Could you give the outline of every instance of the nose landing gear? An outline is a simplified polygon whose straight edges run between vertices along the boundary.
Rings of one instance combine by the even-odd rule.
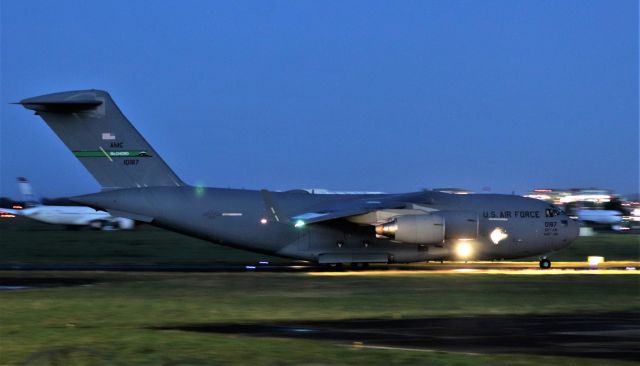
[[[540,259],[539,263],[539,267],[542,269],[547,269],[551,268],[551,261],[545,257],[544,257]]]

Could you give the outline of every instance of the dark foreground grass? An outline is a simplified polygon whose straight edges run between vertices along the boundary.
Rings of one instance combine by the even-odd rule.
[[[45,224],[19,217],[11,220],[0,220],[0,263],[5,264],[31,263],[36,264],[217,264],[247,264],[265,260],[275,263],[291,263],[291,261],[222,246],[169,231],[147,225],[140,225],[134,230],[122,231],[68,230],[63,226]]]
[[[609,233],[607,234],[598,234],[594,236],[586,237],[580,237],[568,247],[560,250],[549,255],[553,260],[562,261],[585,261],[589,255],[603,256],[606,260],[625,261],[640,261],[640,235],[634,234]]]
[[[124,365],[292,365],[305,364],[322,365],[345,364],[376,365],[403,364],[438,365],[497,365],[578,364],[584,365],[625,364],[621,362],[531,355],[473,355],[460,353],[362,349],[325,341],[249,337],[153,330],[152,327],[211,323],[320,320],[364,318],[407,318],[485,314],[578,313],[639,310],[639,275],[492,275],[470,274],[403,274],[340,276],[330,277],[311,274],[264,273],[212,274],[106,273],[0,272],[0,279],[44,277],[50,280],[59,277],[98,280],[87,286],[9,291],[0,292],[0,364],[13,365],[37,353],[77,347],[94,353],[78,352],[66,355],[83,364],[100,364],[96,359],[108,359],[110,364],[117,362]]]
[[[294,261],[249,252],[217,245],[201,240],[145,225],[139,227],[132,231],[115,231],[67,230],[62,226],[43,224],[24,218],[0,219],[0,264],[19,264],[24,263],[45,264],[183,264],[203,265],[208,264],[254,264],[259,261],[266,260],[276,264],[286,264]],[[593,237],[581,237],[569,247],[550,254],[550,258],[555,261],[586,261],[587,256],[594,255],[604,256],[608,260],[640,261],[640,234],[601,234]],[[536,256],[525,260],[537,260]]]

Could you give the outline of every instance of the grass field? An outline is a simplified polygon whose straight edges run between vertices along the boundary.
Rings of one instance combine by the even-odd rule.
[[[476,354],[390,349],[367,349],[337,342],[160,330],[153,328],[186,324],[205,324],[378,318],[389,319],[497,314],[587,314],[603,312],[640,310],[640,277],[635,270],[625,274],[567,274],[545,275],[413,272],[362,273],[358,275],[320,276],[313,273],[176,273],[25,272],[0,272],[0,283],[17,283],[42,280],[88,280],[86,285],[0,291],[0,365],[15,365],[29,359],[29,364],[88,365],[327,365],[342,364],[365,365],[575,365],[629,364],[622,361],[524,354]],[[0,221],[0,264],[73,264],[88,263],[111,264],[249,264],[266,259],[278,264],[292,262],[224,247],[147,226],[131,231],[67,231],[60,227],[17,219]],[[553,260],[585,260],[587,255],[602,255],[611,260],[640,260],[639,235],[608,234],[578,239],[571,247],[550,255]]]
[[[603,361],[532,355],[472,355],[448,352],[418,352],[414,351],[359,349],[326,341],[250,337],[154,330],[149,327],[185,324],[367,318],[409,318],[454,315],[556,313],[640,310],[637,275],[597,275],[519,276],[451,274],[404,274],[381,276],[327,277],[308,274],[241,273],[237,274],[183,274],[73,273],[72,277],[99,281],[92,285],[0,292],[0,363],[15,364],[36,352],[68,347],[82,347],[128,365],[191,364],[195,365],[236,364],[292,365],[297,364],[380,364],[472,365],[599,364]],[[71,276],[61,272],[35,273],[0,272],[0,278],[44,277],[48,279]],[[83,362],[89,362],[90,356],[76,355]],[[625,364],[608,360],[607,364]]]
[[[217,245],[201,240],[145,225],[131,231],[96,231],[86,230],[70,231],[61,226],[43,224],[23,218],[0,220],[0,263],[7,264],[29,263],[64,264],[84,263],[115,264],[253,264],[261,260],[267,260],[273,263],[292,263],[291,260],[271,257]],[[623,260],[640,261],[640,235],[612,233],[588,237],[581,237],[569,247],[548,255],[554,261],[585,261],[588,255],[603,255],[608,260]],[[536,256],[525,260],[537,260]]]

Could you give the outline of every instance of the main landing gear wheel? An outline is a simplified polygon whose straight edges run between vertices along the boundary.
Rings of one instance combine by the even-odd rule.
[[[551,268],[551,262],[550,260],[546,258],[541,258],[539,262],[539,265],[541,269],[547,269]]]
[[[97,220],[95,221],[91,221],[89,224],[90,228],[96,230],[101,230],[104,224],[102,221]]]
[[[351,270],[364,270],[368,269],[369,265],[369,263],[361,262],[354,262],[350,263]]]

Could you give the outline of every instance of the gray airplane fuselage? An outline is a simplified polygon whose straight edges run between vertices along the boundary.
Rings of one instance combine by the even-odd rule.
[[[458,195],[432,191],[398,194],[339,195],[311,194],[305,191],[274,192],[194,187],[183,182],[128,120],[106,91],[92,89],[61,92],[24,99],[19,103],[42,118],[102,187],[103,192],[72,198],[77,202],[108,212],[114,216],[138,220],[221,244],[268,254],[322,263],[384,263],[455,259],[465,260],[518,258],[544,254],[568,245],[578,234],[578,224],[552,205],[538,200],[511,195]],[[547,269],[551,262],[542,258],[540,266]]]
[[[428,191],[412,193],[408,204],[425,208],[431,213],[468,212],[478,217],[476,237],[468,241],[474,252],[462,259],[455,250],[461,239],[446,239],[441,243],[428,245],[398,242],[384,237],[377,237],[373,226],[357,224],[342,220],[326,221],[298,227],[288,217],[297,212],[311,211],[314,207],[349,199],[368,198],[375,202],[386,195],[341,195],[311,194],[305,191],[277,192],[208,188],[186,186],[182,187],[157,187],[114,190],[74,198],[76,201],[149,222],[162,227],[220,244],[273,255],[324,263],[361,262],[413,262],[431,260],[488,260],[518,258],[539,255],[565,247],[577,236],[578,224],[563,213],[548,218],[546,214],[553,206],[545,202],[513,195],[485,194],[459,195]],[[508,237],[495,244],[489,235],[497,228],[502,228]]]

